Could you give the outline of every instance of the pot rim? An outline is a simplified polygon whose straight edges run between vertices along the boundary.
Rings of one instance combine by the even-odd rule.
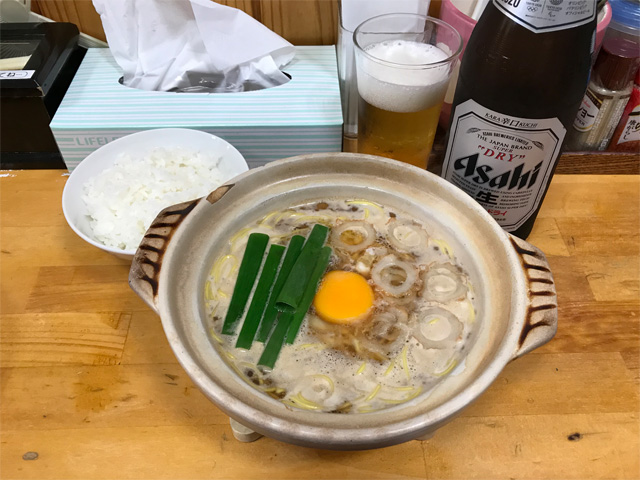
[[[381,447],[416,438],[446,422],[459,413],[486,390],[513,358],[518,348],[518,338],[525,322],[526,310],[522,302],[511,302],[512,309],[503,338],[498,342],[494,352],[478,375],[474,376],[456,395],[422,414],[387,423],[383,421],[390,409],[364,414],[340,416],[345,426],[329,427],[301,423],[292,419],[284,408],[282,417],[255,407],[265,401],[281,403],[255,391],[247,384],[247,390],[253,390],[251,403],[234,397],[224,386],[211,379],[189,351],[174,324],[170,314],[170,296],[162,287],[168,283],[161,279],[168,274],[166,270],[160,272],[160,277],[157,306],[166,335],[179,362],[193,381],[217,407],[236,420],[262,434],[291,443],[307,446],[347,449]],[[308,162],[327,160],[328,156],[378,163],[394,168],[410,169],[412,175],[420,175],[439,184],[450,195],[463,202],[491,231],[510,265],[519,265],[520,261],[516,252],[509,242],[509,236],[482,207],[464,192],[443,179],[424,170],[379,157],[359,154],[339,153],[326,154],[322,153],[289,157],[243,173],[227,183],[237,184],[246,178],[303,161]],[[514,268],[511,296],[518,296],[518,290],[524,290],[524,275],[522,271]],[[381,420],[377,426],[359,427],[357,418],[362,415]],[[329,415],[334,418],[336,414],[321,412],[302,412],[301,416],[314,415],[316,419]],[[193,210],[194,214],[201,207],[206,209],[207,203],[204,199]],[[404,408],[405,404],[390,408]],[[286,435],[278,434],[286,429]],[[175,248],[176,241],[168,250]],[[221,359],[225,367],[230,367]],[[291,431],[296,431],[293,439]]]

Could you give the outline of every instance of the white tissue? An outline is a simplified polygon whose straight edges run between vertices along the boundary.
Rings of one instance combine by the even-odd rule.
[[[278,69],[293,59],[296,50],[291,44],[242,11],[206,0],[93,0],[93,4],[100,15],[111,52],[123,71],[123,84],[129,87],[147,90],[170,91],[241,91],[272,87],[286,83],[289,78]]]

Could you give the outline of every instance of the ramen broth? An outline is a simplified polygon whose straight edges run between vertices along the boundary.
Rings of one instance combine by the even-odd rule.
[[[477,327],[473,288],[465,271],[435,225],[423,224],[403,212],[363,200],[323,200],[272,212],[231,237],[225,250],[214,262],[204,289],[210,333],[221,355],[238,374],[252,386],[289,406],[307,410],[342,413],[367,413],[395,406],[427,393],[460,363]],[[256,364],[265,345],[255,340],[250,350],[235,348],[237,335],[222,335],[221,330],[249,234],[255,232],[268,233],[271,243],[286,245],[295,233],[306,237],[314,224],[323,224],[331,228],[327,244],[334,250],[327,271],[339,270],[359,273],[373,290],[373,303],[366,317],[350,323],[334,323],[325,312],[331,309],[331,297],[313,305],[306,316],[299,334],[292,345],[285,344],[272,371]]]

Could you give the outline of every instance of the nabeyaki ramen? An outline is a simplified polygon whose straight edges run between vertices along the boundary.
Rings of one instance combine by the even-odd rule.
[[[472,284],[448,244],[434,226],[421,223],[403,212],[363,200],[324,199],[273,212],[230,237],[226,250],[214,261],[205,288],[205,298],[211,335],[222,356],[241,377],[254,387],[289,406],[307,410],[340,413],[367,413],[395,406],[427,393],[460,363],[477,327]],[[269,235],[270,243],[286,246],[294,235],[306,236],[316,223],[331,228],[327,243],[332,249],[329,265],[293,344],[285,344],[273,368],[266,368],[257,364],[264,346],[261,341],[254,341],[250,349],[235,348],[238,332],[233,335],[222,335],[222,324],[233,293],[239,266],[250,234],[258,231]]]

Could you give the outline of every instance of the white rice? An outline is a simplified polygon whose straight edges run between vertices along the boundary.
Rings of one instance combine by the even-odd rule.
[[[84,193],[82,197],[87,207],[88,214],[91,218],[90,223],[95,239],[106,245],[126,250],[136,249],[149,226],[160,211],[169,206],[204,196],[222,184],[225,180],[218,167],[221,158],[180,148],[170,149],[158,148],[142,158],[135,158],[124,154],[115,160],[114,166],[87,181],[84,185]]]

